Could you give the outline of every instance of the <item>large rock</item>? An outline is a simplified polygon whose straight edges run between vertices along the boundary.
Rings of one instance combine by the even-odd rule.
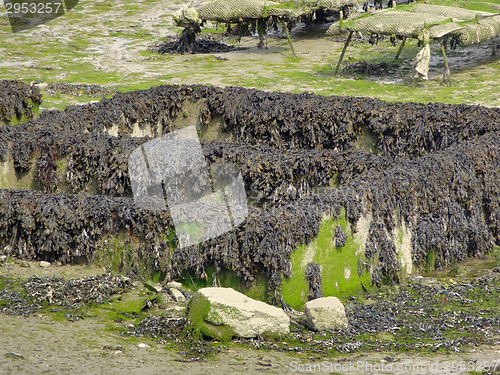
[[[289,318],[282,309],[252,299],[230,288],[203,288],[198,291],[191,301],[188,316],[193,327],[205,335],[225,342],[233,337],[254,337],[258,336],[269,337],[278,337],[287,335],[290,330],[290,323]]]
[[[326,297],[324,298],[320,298],[307,302],[305,305],[306,323],[312,330],[319,331],[330,329],[338,329],[347,328],[349,325],[345,312],[344,306],[338,298],[334,297]]]

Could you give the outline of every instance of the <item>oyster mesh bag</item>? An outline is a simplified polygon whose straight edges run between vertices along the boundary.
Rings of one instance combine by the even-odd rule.
[[[500,15],[496,16],[479,19],[477,24],[466,24],[463,29],[457,30],[457,38],[459,43],[465,45],[475,44],[494,37],[500,35]]]
[[[447,17],[425,13],[417,13],[393,11],[386,11],[388,12],[379,13],[372,16],[350,21],[346,26],[349,30],[364,33],[371,33],[385,35],[396,35],[411,38],[417,38],[423,32],[425,24],[441,22],[446,20]]]
[[[411,38],[419,38],[427,24],[431,38],[438,38],[446,34],[452,34],[460,43],[465,45],[477,43],[500,34],[500,16],[496,16],[494,13],[474,11],[455,7],[437,6],[417,4],[415,6],[407,8],[403,11],[390,10],[377,13],[371,16],[360,18],[343,24],[348,30],[363,33],[370,33],[384,35],[394,35]],[[328,35],[336,34],[341,27],[338,22],[332,25],[327,32]]]
[[[358,4],[361,0],[324,0],[292,2],[284,0],[280,0],[272,2],[265,0],[216,0],[201,4],[197,9],[200,19],[221,22],[237,22],[241,19],[258,19],[273,16],[277,17],[296,18],[310,13],[316,9],[338,9],[344,6],[354,5]]]
[[[298,8],[292,9],[282,9],[274,7],[276,6],[283,6],[278,3],[259,0],[216,0],[200,5],[197,9],[200,19],[222,22],[237,22],[241,19],[259,19],[264,17],[267,12],[267,16],[280,16],[297,17],[302,13]]]
[[[480,17],[486,16],[490,16],[493,14],[488,12],[475,11],[456,7],[443,6],[420,4],[416,4],[407,10],[410,12],[426,14],[430,14],[447,18],[452,18],[455,20],[469,20],[474,19],[477,15]]]

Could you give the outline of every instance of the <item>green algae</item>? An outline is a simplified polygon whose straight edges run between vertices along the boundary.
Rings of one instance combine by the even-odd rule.
[[[359,277],[358,272],[358,259],[366,260],[361,252],[361,245],[352,235],[348,221],[345,216],[345,212],[343,208],[340,216],[336,221],[329,217],[324,218],[317,238],[307,244],[301,244],[291,257],[293,277],[289,278],[283,278],[282,294],[285,301],[295,309],[301,310],[305,302],[307,302],[308,286],[305,276],[305,270],[308,263],[317,262],[322,268],[322,287],[324,296],[330,296],[343,297],[357,294],[370,284],[370,275],[365,270]],[[333,241],[334,227],[339,224],[348,236],[345,246],[339,247],[335,246]]]

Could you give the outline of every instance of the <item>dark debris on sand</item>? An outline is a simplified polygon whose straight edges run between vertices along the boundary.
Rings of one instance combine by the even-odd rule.
[[[0,312],[15,315],[21,315],[28,316],[37,311],[44,306],[60,306],[74,310],[78,310],[86,303],[94,303],[101,304],[108,300],[113,294],[120,294],[132,289],[134,285],[130,279],[121,275],[108,274],[90,276],[72,279],[66,281],[61,277],[41,277],[34,275],[28,278],[27,282],[21,284],[24,290],[20,291],[6,284],[0,292]]]
[[[219,53],[244,50],[248,49],[248,47],[237,47],[215,40],[213,36],[204,34],[199,34],[195,40],[190,42],[188,46],[184,46],[181,41],[182,36],[167,36],[165,42],[150,46],[149,49],[151,52],[155,52],[163,54],[198,54]]]
[[[117,90],[107,87],[102,86],[95,84],[73,84],[61,82],[62,83],[49,83],[46,88],[45,92],[50,96],[57,94],[61,94],[75,96],[80,96],[84,95],[92,97],[104,97],[108,95],[116,94]]]
[[[306,329],[303,318],[293,319],[291,339],[286,343],[252,339],[235,339],[234,342],[245,344],[257,349],[285,351],[305,353],[319,359],[327,357],[333,350],[342,353],[395,351],[410,352],[460,352],[476,348],[481,345],[498,345],[500,341],[498,335],[500,328],[500,318],[497,312],[497,306],[500,299],[500,276],[493,273],[465,282],[446,285],[438,283],[425,284],[420,281],[385,289],[378,293],[364,295],[365,300],[351,296],[351,302],[347,303],[346,313],[350,325],[347,329],[318,332],[311,332]]]
[[[500,299],[500,274],[492,273],[487,275],[456,283],[445,284],[433,279],[415,278],[407,284],[394,287],[386,287],[375,293],[367,293],[353,297],[345,304],[349,327],[345,329],[312,332],[306,328],[304,317],[292,317],[292,328],[290,337],[277,341],[270,341],[260,338],[235,338],[231,341],[256,349],[306,353],[314,358],[325,358],[334,351],[344,353],[389,351],[408,352],[460,352],[476,348],[481,345],[499,345],[498,332],[500,328],[500,318],[497,313],[497,306]],[[182,348],[179,352],[187,361],[200,360],[207,356],[225,350],[224,346],[214,345],[200,338],[196,339],[189,327],[189,322],[183,317],[170,317],[150,315],[141,322],[122,334],[138,337],[151,337],[162,342],[166,340],[177,343]]]
[[[371,63],[363,61],[352,64],[350,64],[343,68],[343,72],[346,73],[356,74],[363,75],[371,75],[380,76],[384,74],[390,73],[400,66],[400,63],[393,61],[388,63],[384,61],[380,63]]]

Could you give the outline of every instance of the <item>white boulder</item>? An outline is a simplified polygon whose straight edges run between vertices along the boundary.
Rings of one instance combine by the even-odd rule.
[[[290,319],[283,310],[260,301],[254,300],[230,288],[203,288],[198,291],[191,301],[188,316],[192,325],[205,335],[220,340],[226,341],[234,337],[279,337],[287,335],[290,331]]]
[[[305,305],[306,323],[312,330],[319,331],[331,329],[338,329],[347,328],[349,325],[342,302],[337,297],[325,297],[321,298],[315,299],[306,303]]]

